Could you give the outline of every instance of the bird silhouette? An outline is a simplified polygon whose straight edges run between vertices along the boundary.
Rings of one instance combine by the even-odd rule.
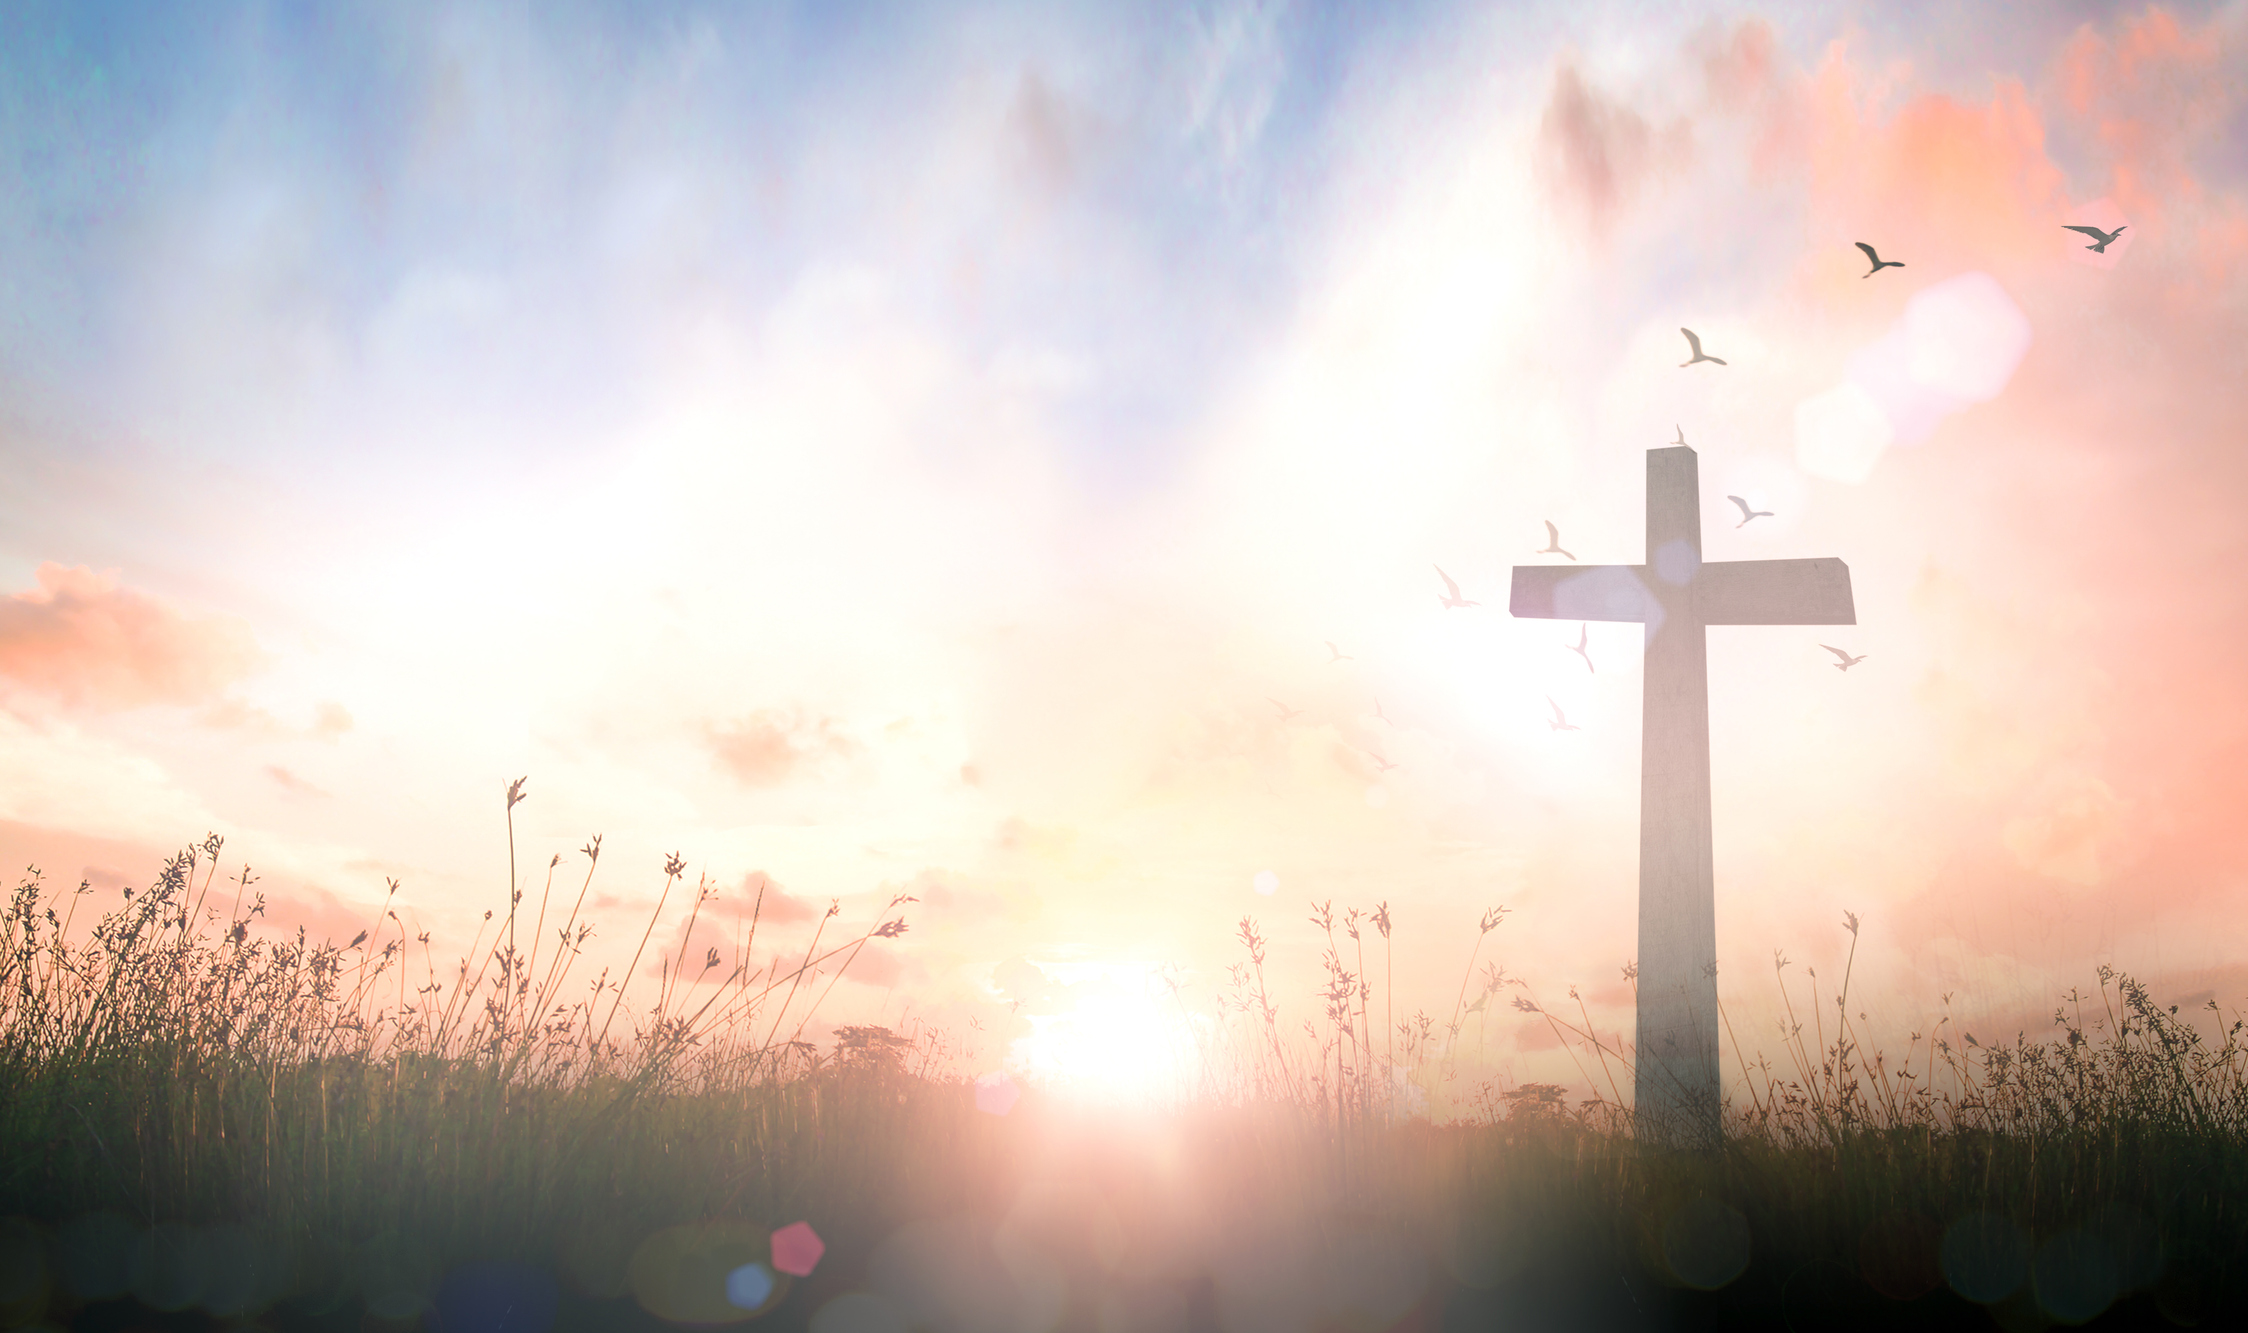
[[[1549,546],[1535,553],[1543,554],[1548,553],[1558,553],[1574,561],[1577,557],[1558,546],[1558,537],[1557,528],[1551,520],[1545,520],[1549,535]]]
[[[1549,723],[1550,728],[1557,731],[1562,730],[1576,730],[1581,728],[1567,722],[1562,708],[1547,695],[1548,702],[1554,712],[1554,717]]]
[[[1703,351],[1699,338],[1693,331],[1682,327],[1681,331],[1689,343],[1693,355],[1689,362],[1680,363],[1682,368],[1699,362],[1706,361],[1721,365],[1729,364],[1723,360],[1707,354]]]
[[[1377,696],[1374,701],[1375,703],[1375,714],[1377,718],[1394,729],[1395,725],[1385,714]]]
[[[1447,592],[1440,599],[1446,609],[1479,606],[1480,602],[1461,598],[1458,586],[1454,580],[1439,567],[1431,566],[1436,569],[1446,586]]]
[[[1329,648],[1331,653],[1330,664],[1336,661],[1345,660],[1354,660],[1350,655],[1342,654],[1333,641],[1323,641]]]
[[[1301,715],[1302,710],[1293,709],[1268,696],[1267,699],[1281,712],[1281,722],[1286,723],[1296,716]]]
[[[1873,267],[1861,278],[1869,278],[1882,269],[1888,267],[1904,267],[1902,261],[1884,261],[1880,259],[1873,246],[1863,242],[1856,242],[1856,247],[1866,254]]]
[[[1836,665],[1837,669],[1845,672],[1853,665],[1866,659],[1864,655],[1852,656],[1843,650],[1829,645],[1819,645],[1835,655],[1841,660]]]
[[[1378,771],[1385,773],[1399,767],[1399,765],[1372,751],[1364,751],[1377,765]]]
[[[1587,646],[1589,633],[1587,625],[1580,624],[1580,642],[1575,646],[1565,645],[1569,650],[1577,653],[1584,658],[1589,671],[1594,673],[1595,669],[1590,659]]]
[[[1749,521],[1756,517],[1767,516],[1774,516],[1771,511],[1763,511],[1753,510],[1745,499],[1736,495],[1728,495],[1727,498],[1738,506],[1743,514],[1743,518],[1736,528],[1743,527]]]
[[[2096,238],[2096,243],[2083,248],[2095,253],[2104,253],[2107,245],[2119,237],[2126,228],[2120,225],[2112,232],[2105,232],[2096,227],[2079,225],[2066,225],[2065,229],[2081,233]]]

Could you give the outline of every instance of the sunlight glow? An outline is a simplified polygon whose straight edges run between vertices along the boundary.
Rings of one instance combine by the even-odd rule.
[[[1164,994],[1151,968],[1117,969],[1085,983],[1071,1008],[1059,1014],[1028,1016],[1033,1032],[1013,1044],[1009,1064],[1021,1073],[1062,1097],[1112,1104],[1148,1104],[1182,1096],[1189,1088],[1196,1044],[1191,1023]]]

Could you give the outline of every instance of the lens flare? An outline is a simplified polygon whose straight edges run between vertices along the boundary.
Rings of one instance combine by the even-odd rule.
[[[776,1230],[771,1237],[771,1255],[773,1269],[797,1277],[807,1277],[813,1272],[824,1253],[825,1245],[808,1222],[800,1221]]]

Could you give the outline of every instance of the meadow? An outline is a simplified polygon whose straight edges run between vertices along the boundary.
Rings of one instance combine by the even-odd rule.
[[[1265,938],[1244,918],[1227,1006],[1176,1104],[1135,1111],[1089,1109],[1026,1090],[1009,1106],[967,1079],[944,1032],[847,1025],[807,1042],[820,1003],[867,941],[906,932],[905,900],[848,929],[832,910],[764,970],[730,958],[649,955],[660,924],[702,911],[712,890],[667,861],[661,902],[622,977],[579,974],[599,840],[557,887],[558,854],[539,885],[513,884],[469,955],[443,968],[387,907],[349,944],[268,937],[251,872],[222,880],[213,836],[110,904],[27,872],[8,901],[0,937],[0,1328],[641,1330],[734,1323],[820,1330],[1434,1330],[1514,1328],[2229,1326],[2248,1310],[2248,1051],[2239,1017],[2166,1007],[2133,979],[2097,968],[2094,990],[2062,999],[2058,1038],[1990,1046],[1940,1024],[1895,1058],[1862,1048],[1847,992],[1786,991],[1793,1020],[1776,1060],[1732,1042],[1740,1089],[1721,1152],[1676,1152],[1635,1141],[1624,1102],[1631,1057],[1472,955],[1449,1015],[1390,1015],[1362,960],[1390,939],[1388,908],[1312,911],[1327,931],[1324,989],[1294,1002],[1268,988]],[[1584,1069],[1590,1095],[1459,1079],[1465,1025],[1501,1003],[1549,1021]],[[810,1274],[792,1277],[766,1245],[772,1229],[802,1221],[826,1244]],[[1437,1089],[1434,1120],[1400,1093]]]

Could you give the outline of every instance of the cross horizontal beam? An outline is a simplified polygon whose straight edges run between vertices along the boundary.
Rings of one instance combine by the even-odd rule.
[[[1686,598],[1660,596],[1655,587],[1658,578],[1645,565],[1515,566],[1508,608],[1515,617],[1658,624],[1684,601],[1703,625],[1848,625],[1856,623],[1850,577],[1846,564],[1838,558],[1714,562],[1700,565],[1687,579]]]
[[[1854,601],[1848,567],[1839,557],[1719,562],[1702,565],[1691,585],[1696,616],[1704,625],[1855,625]]]

